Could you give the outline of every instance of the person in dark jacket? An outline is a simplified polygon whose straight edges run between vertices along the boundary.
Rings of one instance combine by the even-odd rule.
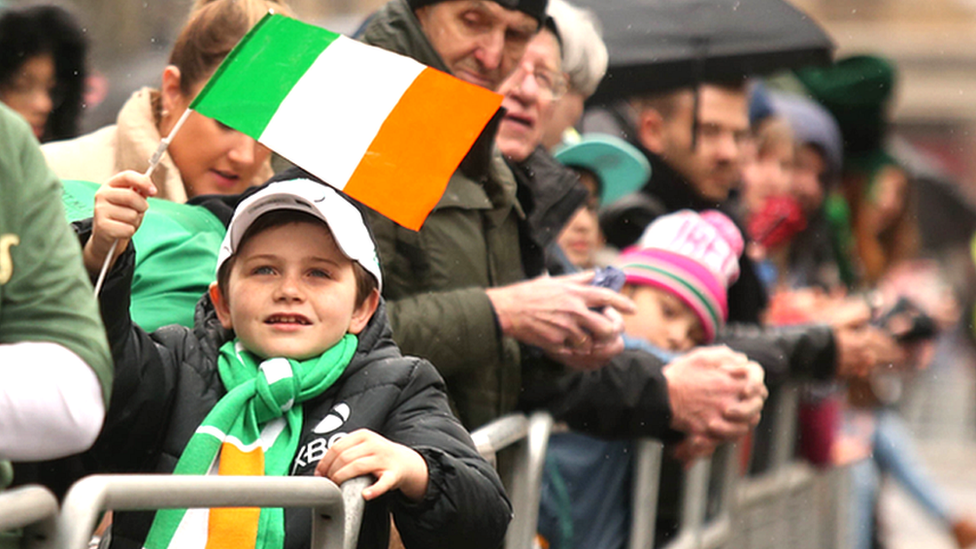
[[[684,209],[718,209],[736,220],[735,198],[729,199],[740,177],[743,141],[749,137],[748,94],[744,81],[728,83],[704,83],[697,91],[698,118],[693,117],[694,94],[691,88],[667,91],[597,111],[584,117],[584,130],[615,134],[641,149],[654,167],[651,177],[640,191],[609,206],[601,215],[601,227],[609,245],[622,249],[635,243],[649,223],[658,216]],[[740,257],[740,278],[729,290],[730,322],[758,323],[761,311],[765,308],[767,297],[747,255]],[[693,127],[698,128],[696,139],[692,139]]]
[[[702,83],[696,92],[690,87],[664,91],[593,110],[584,117],[584,130],[614,134],[631,142],[646,155],[654,167],[651,177],[641,190],[612,204],[601,213],[601,227],[608,242],[620,249],[637,241],[646,226],[658,216],[685,208],[697,211],[714,207],[737,221],[735,189],[741,175],[742,147],[749,130],[747,85],[741,81]],[[760,316],[768,301],[766,293],[747,254],[740,256],[740,278],[728,289],[729,325],[717,341],[744,353],[764,366],[768,385],[776,385],[788,379],[827,379],[864,372],[872,366],[871,339],[863,335],[860,325],[844,326],[810,325],[770,330],[760,326]],[[691,134],[697,129],[696,140]]]
[[[520,234],[523,268],[528,276],[537,276],[546,271],[546,253],[570,218],[587,199],[588,193],[574,172],[555,160],[541,144],[546,123],[552,116],[555,103],[567,90],[566,78],[561,69],[561,54],[559,37],[550,17],[546,25],[530,42],[517,68],[502,84],[498,91],[504,96],[502,106],[506,111],[501,121],[496,142],[517,181],[517,197],[526,215]]]
[[[519,231],[527,214],[517,195],[518,183],[494,144],[499,122],[496,118],[482,134],[451,179],[444,194],[419,232],[406,229],[374,212],[369,212],[386,282],[383,291],[396,340],[405,352],[429,359],[445,377],[453,406],[464,425],[473,430],[515,409],[520,394],[523,361],[521,344],[534,345],[565,360],[585,361],[592,367],[623,349],[622,324],[589,308],[611,306],[629,311],[629,301],[609,290],[587,286],[590,275],[532,278],[524,270]],[[474,84],[494,90],[513,72],[545,18],[545,0],[391,0],[364,24],[360,40],[409,57]],[[469,29],[470,20],[478,23]]]
[[[379,295],[382,279],[373,242],[359,210],[330,187],[305,179],[272,182],[239,204],[218,255],[216,281],[198,305],[194,329],[171,325],[148,335],[132,323],[127,310],[133,258],[128,242],[146,206],[144,196],[155,192],[149,179],[130,172],[114,178],[96,198],[95,218],[86,249],[105,250],[117,238],[125,254],[116,260],[100,298],[116,365],[116,390],[102,434],[88,457],[102,471],[192,474],[321,475],[339,483],[369,473],[378,479],[362,493],[368,502],[359,547],[387,547],[391,512],[406,547],[499,546],[512,512],[498,476],[475,449],[468,434],[450,412],[442,379],[426,360],[402,356],[393,341]],[[290,549],[309,546],[310,516],[306,510],[264,510],[259,515],[247,510],[166,510],[153,513],[116,513],[110,539],[113,548],[174,546],[188,539],[209,540],[231,526],[249,546],[265,547],[265,539]]]
[[[377,214],[370,217],[384,270],[384,292],[397,342],[409,353],[428,358],[445,377],[452,400],[464,425],[474,429],[519,407],[546,409],[575,428],[591,429],[605,436],[657,435],[666,438],[681,438],[674,426],[694,433],[733,437],[743,434],[762,405],[764,390],[760,375],[732,380],[721,378],[715,363],[740,361],[729,349],[718,349],[707,358],[690,354],[673,363],[666,376],[661,370],[662,363],[641,352],[622,352],[622,322],[595,311],[610,306],[622,311],[632,310],[628,299],[607,289],[588,286],[592,273],[528,279],[521,242],[541,236],[523,234],[541,208],[523,209],[516,179],[494,146],[496,128],[493,124],[483,133],[448,184],[447,190],[419,233],[405,229]],[[408,0],[391,0],[364,25],[361,39],[488,88],[499,89],[506,76],[522,74],[522,86],[538,91],[536,70],[516,69],[545,18],[545,1],[533,0]],[[741,397],[751,412],[741,417],[727,415],[727,406]],[[530,346],[544,351],[546,360],[528,360],[523,351]],[[458,33],[470,21],[480,22],[468,33]],[[548,200],[537,187],[529,191]]]

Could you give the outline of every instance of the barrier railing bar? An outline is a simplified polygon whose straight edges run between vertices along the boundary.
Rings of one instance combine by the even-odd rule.
[[[757,477],[740,480],[739,453],[734,445],[725,445],[710,459],[696,461],[686,472],[682,492],[679,529],[675,538],[664,546],[668,549],[714,549],[728,545],[734,536],[733,526],[738,512],[765,499],[786,501],[798,491],[809,487],[819,478],[809,466],[793,459],[798,392],[795,386],[781,387],[781,396],[774,411],[769,471]],[[497,452],[513,445],[520,444],[508,484],[516,514],[506,538],[506,549],[523,549],[531,547],[537,528],[539,493],[544,456],[552,421],[548,414],[540,413],[545,419],[534,416],[530,419],[520,414],[505,416],[471,434],[478,451],[489,460],[494,460]],[[634,480],[632,488],[633,511],[628,549],[653,549],[663,447],[659,441],[644,439],[635,442]],[[710,474],[713,467],[722,470],[717,476],[719,501],[716,515],[707,520]]]
[[[745,507],[753,505],[760,501],[772,499],[793,492],[798,489],[807,486],[815,481],[815,474],[810,466],[801,462],[795,462],[777,471],[758,477],[751,478],[741,486],[738,492],[737,505],[741,507]]]
[[[721,467],[722,474],[720,480],[719,503],[717,515],[706,524],[701,536],[703,549],[714,549],[725,544],[732,537],[732,514],[736,501],[735,496],[738,485],[739,474],[737,445],[733,443],[724,445],[717,449],[712,458],[712,467]]]
[[[24,527],[56,515],[58,511],[58,505],[55,497],[48,489],[38,486],[23,486],[0,493],[0,530],[5,530]]]
[[[58,513],[58,503],[56,497],[46,488],[39,486],[23,486],[3,492],[0,496],[0,531],[20,528],[24,529],[24,536],[29,542],[29,547],[46,547],[52,544],[55,531],[55,519]]]
[[[663,443],[657,440],[644,438],[636,440],[634,446],[635,453],[633,471],[632,498],[633,505],[628,549],[653,549],[656,527],[656,520],[663,451]]]
[[[484,458],[494,463],[496,453],[500,450],[516,443],[528,435],[529,422],[524,414],[510,414],[497,419],[472,432],[471,436],[477,450]]]
[[[354,548],[357,541],[346,534],[352,531],[357,538],[361,515],[353,517],[346,513],[343,493],[335,484],[325,478],[315,477],[244,477],[220,476],[142,475],[97,475],[84,478],[73,485],[66,496],[57,525],[56,547],[60,549],[83,549],[87,546],[98,517],[102,510],[151,510],[167,508],[244,507],[313,507],[312,536],[311,547],[316,548]],[[360,497],[365,480],[355,479],[356,483],[348,485],[349,497]],[[344,523],[343,528],[338,526],[336,517]]]
[[[774,413],[776,414],[773,426],[774,431],[772,439],[771,462],[770,470],[774,471],[784,467],[792,461],[794,451],[797,423],[797,417],[799,402],[799,392],[797,384],[786,384],[779,388],[780,396]]]
[[[542,478],[546,452],[553,424],[553,417],[545,412],[535,412],[527,420],[527,435],[521,447],[519,458],[514,465],[512,480],[509,492],[513,504],[514,516],[506,535],[506,549],[532,549],[537,530]]]
[[[702,533],[706,510],[711,463],[711,458],[703,458],[695,461],[685,472],[684,482],[681,488],[679,523],[676,536],[664,547],[670,549],[699,548],[702,542]]]
[[[708,527],[702,532],[701,539],[701,547],[704,549],[714,549],[724,546],[732,537],[732,522],[730,514],[726,514],[710,522]]]
[[[362,495],[363,490],[374,483],[375,479],[370,475],[353,478],[343,483],[339,487],[342,495],[343,505],[344,521],[342,549],[356,549],[363,518],[366,502]],[[314,538],[310,549],[315,549],[320,546],[314,545]],[[330,547],[328,544],[320,547]]]

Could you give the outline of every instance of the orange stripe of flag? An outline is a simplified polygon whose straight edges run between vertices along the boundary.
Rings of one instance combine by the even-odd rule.
[[[261,508],[214,508],[209,512],[207,549],[231,549],[254,548],[256,543]],[[222,443],[218,471],[218,475],[233,475],[264,476],[264,452],[260,446],[249,452],[243,452],[230,443]]]
[[[422,71],[402,96],[383,124],[360,163],[343,189],[346,193],[407,228],[418,230],[445,191],[448,181],[485,126],[500,106],[502,97],[488,90],[462,82],[441,72],[429,68]],[[429,116],[428,106],[436,105],[439,112],[450,115]]]

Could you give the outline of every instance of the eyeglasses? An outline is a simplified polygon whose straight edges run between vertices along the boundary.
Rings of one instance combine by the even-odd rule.
[[[515,89],[520,89],[527,75],[531,75],[540,91],[543,99],[552,101],[560,98],[568,91],[568,85],[565,77],[560,73],[541,67],[535,67],[533,72],[529,73],[524,62],[516,70],[512,76],[517,84]]]

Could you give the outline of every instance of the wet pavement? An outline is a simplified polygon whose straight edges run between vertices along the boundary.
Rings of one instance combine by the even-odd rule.
[[[917,379],[914,393],[907,396],[903,410],[916,438],[919,456],[953,508],[959,512],[976,517],[976,372],[976,362],[970,354],[956,351],[941,353],[943,359]],[[894,483],[889,481],[883,490],[881,498],[881,530],[887,549],[952,549],[956,547],[955,541],[943,525],[928,514]]]

